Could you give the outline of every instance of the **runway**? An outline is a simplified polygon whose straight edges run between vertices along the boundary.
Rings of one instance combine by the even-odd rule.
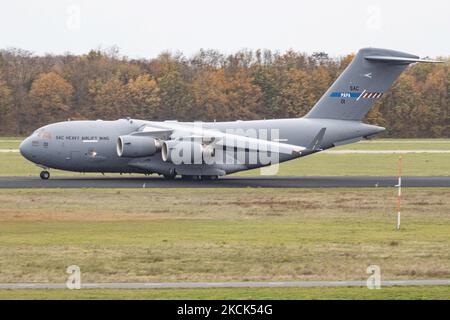
[[[81,289],[147,289],[170,288],[219,288],[242,287],[253,287],[251,288],[264,287],[366,287],[367,281],[285,281],[281,282],[177,282],[155,283],[81,283]],[[386,286],[423,286],[450,285],[450,280],[446,279],[439,279],[437,280],[403,280],[381,281],[381,287]],[[0,283],[0,289],[65,289],[68,287],[63,283]]]
[[[84,177],[81,176],[77,177],[53,177],[48,180],[42,180],[38,177],[0,177],[0,189],[11,188],[15,189],[30,188],[61,188],[65,189],[78,188],[244,188],[248,187],[253,188],[362,188],[385,187],[394,187],[398,181],[398,177],[378,176],[318,176],[298,177],[259,176],[243,177],[229,176],[210,181],[190,180],[174,179],[176,180],[166,180],[160,177]],[[402,187],[450,187],[450,177],[402,177]]]

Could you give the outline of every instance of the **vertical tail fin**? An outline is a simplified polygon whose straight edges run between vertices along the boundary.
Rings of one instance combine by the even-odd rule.
[[[380,99],[407,66],[412,63],[421,62],[439,62],[437,61],[419,59],[419,57],[410,54],[384,49],[367,48],[361,49],[350,64],[304,118],[318,118],[361,121],[378,99]]]

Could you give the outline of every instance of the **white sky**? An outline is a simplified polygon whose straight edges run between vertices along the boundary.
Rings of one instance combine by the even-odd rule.
[[[118,46],[121,53],[134,58],[152,58],[164,50],[181,51],[189,56],[201,49],[217,49],[225,53],[231,53],[244,48],[265,48],[282,51],[290,48],[304,52],[324,51],[334,55],[343,55],[367,46],[382,47],[404,51],[423,56],[450,55],[450,0],[372,0],[308,0],[163,0],[159,1],[145,0],[45,0],[33,1],[15,0],[2,3],[0,10],[0,48],[17,47],[39,53],[87,53],[91,48]]]

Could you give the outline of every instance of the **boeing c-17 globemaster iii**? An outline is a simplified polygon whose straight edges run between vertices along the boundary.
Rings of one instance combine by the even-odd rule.
[[[223,122],[187,122],[167,121],[159,122],[126,118],[114,121],[69,121],[50,124],[38,129],[21,143],[20,151],[23,156],[43,169],[40,175],[41,179],[49,179],[49,168],[78,172],[95,172],[159,174],[170,180],[179,175],[185,178],[213,179],[231,173],[277,164],[341,145],[353,143],[385,131],[383,127],[363,123],[362,120],[377,100],[381,99],[383,95],[409,64],[420,62],[439,62],[422,59],[414,55],[386,49],[365,48],[360,50],[349,65],[309,112],[301,118]]]

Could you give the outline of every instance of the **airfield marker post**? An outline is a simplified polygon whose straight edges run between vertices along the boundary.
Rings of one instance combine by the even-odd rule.
[[[401,192],[402,172],[402,156],[399,156],[398,165],[398,181],[397,188],[398,186],[397,201],[397,224],[396,229],[399,230],[400,230],[401,217]]]

